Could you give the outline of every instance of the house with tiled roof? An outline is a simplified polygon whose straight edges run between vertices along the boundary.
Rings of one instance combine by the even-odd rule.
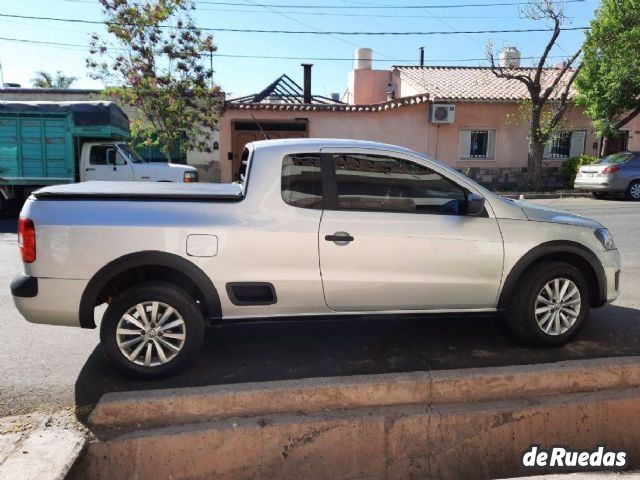
[[[401,145],[421,152],[446,163],[495,188],[516,188],[522,186],[526,177],[527,151],[527,128],[518,121],[521,103],[529,98],[526,88],[521,82],[496,77],[488,67],[434,66],[394,66],[387,70],[372,69],[371,49],[357,49],[354,61],[354,69],[348,74],[346,93],[332,98],[311,95],[311,67],[306,65],[302,87],[287,77],[287,92],[273,88],[276,82],[259,94],[228,100],[220,124],[221,172],[223,180],[232,180],[239,170],[241,150],[247,142],[267,136],[271,138],[302,137],[330,137],[372,140]],[[581,154],[596,155],[600,147],[593,128],[582,107],[569,107],[561,131],[550,140],[544,153],[543,182],[545,186],[554,187],[561,185],[557,170],[568,157]],[[501,56],[502,65],[518,75],[532,75],[534,70],[520,66],[519,51],[508,47]],[[618,148],[640,149],[640,122],[637,118],[627,126]],[[552,82],[561,67],[550,67],[542,73],[543,84]],[[562,81],[551,99],[557,98],[562,88]]]

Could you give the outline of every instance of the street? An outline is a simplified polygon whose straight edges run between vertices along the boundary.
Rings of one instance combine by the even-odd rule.
[[[577,198],[533,201],[561,208],[596,219],[609,227],[621,252],[623,265],[621,284],[622,294],[614,304],[592,311],[591,318],[581,333],[570,345],[557,349],[533,349],[525,347],[510,337],[499,321],[492,317],[447,317],[426,319],[413,317],[374,319],[370,318],[232,325],[207,330],[202,353],[194,366],[170,379],[144,382],[131,380],[112,371],[106,363],[98,346],[98,331],[28,324],[18,313],[13,305],[9,288],[10,281],[20,269],[15,218],[0,218],[0,416],[38,411],[74,409],[78,418],[84,419],[101,395],[107,392],[300,378],[539,363],[573,359],[636,355],[640,353],[640,203]]]

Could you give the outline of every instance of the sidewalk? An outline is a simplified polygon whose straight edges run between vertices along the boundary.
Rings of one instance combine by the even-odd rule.
[[[53,414],[36,413],[20,416],[0,418],[0,480],[61,480],[65,478],[69,470],[79,455],[85,443],[85,430],[78,425],[74,415],[68,412],[61,412]]]

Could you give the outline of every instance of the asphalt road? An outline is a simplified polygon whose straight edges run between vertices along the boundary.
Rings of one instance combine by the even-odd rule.
[[[9,282],[20,269],[14,219],[0,219],[0,416],[42,410],[74,409],[81,421],[104,392],[327,376],[381,373],[538,363],[572,359],[640,355],[640,203],[586,199],[536,200],[597,219],[610,228],[621,252],[623,261],[622,294],[614,304],[593,311],[588,323],[575,341],[560,349],[531,349],[520,344],[507,334],[499,321],[492,317],[349,319],[234,325],[208,330],[202,353],[194,366],[174,378],[149,382],[134,381],[112,372],[98,348],[98,331],[28,324],[18,313],[13,305],[9,290]]]

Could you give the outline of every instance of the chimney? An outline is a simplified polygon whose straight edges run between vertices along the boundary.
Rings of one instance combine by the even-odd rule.
[[[354,53],[354,70],[372,70],[372,57],[373,51],[369,48],[357,48]]]
[[[420,47],[419,49],[420,53],[420,66],[424,66],[424,47]]]
[[[312,103],[312,99],[311,76],[311,69],[314,64],[310,64],[304,63],[306,64],[302,64],[304,72],[303,95],[304,95],[303,99],[303,103],[308,104]]]

